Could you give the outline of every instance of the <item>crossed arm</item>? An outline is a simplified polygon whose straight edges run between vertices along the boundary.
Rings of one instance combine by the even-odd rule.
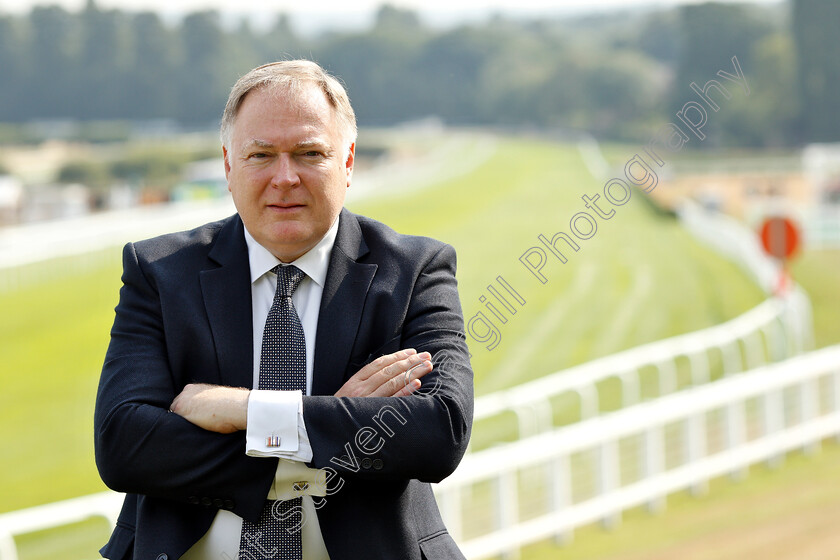
[[[407,349],[378,358],[353,375],[333,396],[340,397],[398,397],[407,396],[419,389],[422,383],[420,379],[432,370],[431,355],[427,352],[418,353],[413,349]],[[193,424],[208,431],[226,434],[247,429],[247,408],[250,390],[246,389],[206,384],[188,384],[173,401],[169,409]]]

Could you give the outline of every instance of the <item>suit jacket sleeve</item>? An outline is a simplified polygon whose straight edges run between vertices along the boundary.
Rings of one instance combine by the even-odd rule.
[[[194,504],[214,505],[232,510],[243,517],[258,518],[277,461],[247,457],[244,452],[244,432],[224,435],[202,430],[167,409],[185,384],[211,369],[195,362],[196,370],[173,365],[174,346],[190,346],[190,334],[172,323],[174,317],[183,316],[184,323],[198,322],[196,308],[189,303],[193,298],[190,275],[182,271],[183,278],[165,278],[149,257],[140,256],[135,245],[128,244],[123,253],[123,285],[99,386],[95,414],[95,443],[96,461],[103,481],[114,490]],[[185,306],[177,312],[163,309],[181,299]],[[202,353],[212,355],[212,347]]]
[[[412,244],[401,260],[398,274],[391,268],[380,266],[372,289],[368,294],[357,342],[373,331],[390,337],[386,343],[369,355],[367,361],[402,348],[412,348],[432,353],[434,369],[422,379],[423,385],[417,394],[399,398],[337,398],[329,396],[304,397],[304,419],[314,455],[310,465],[316,468],[329,468],[349,476],[370,478],[413,479],[436,483],[453,472],[466,449],[470,434],[473,408],[473,379],[463,328],[463,322],[455,276],[456,259],[454,248],[428,239],[412,238]],[[351,364],[345,377],[357,371],[361,364]]]

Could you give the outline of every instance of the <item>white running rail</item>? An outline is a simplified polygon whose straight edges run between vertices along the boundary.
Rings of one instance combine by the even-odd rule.
[[[94,517],[103,517],[112,525],[116,524],[123,498],[122,494],[109,491],[34,507],[0,515],[0,560],[18,560],[18,552],[14,537],[25,534],[84,521]]]
[[[840,436],[840,344],[689,389],[501,446],[467,455],[456,472],[435,488],[447,525],[469,559],[481,559],[501,554],[514,559],[521,546],[549,538],[568,539],[575,528],[600,520],[610,526],[619,522],[623,510],[644,504],[661,509],[666,494],[685,488],[702,491],[708,479],[725,474],[742,474],[748,466],[764,461],[778,461],[785,452],[798,448],[815,449],[824,438]]]
[[[715,353],[721,355],[724,375],[729,375],[801,353],[812,347],[811,314],[810,303],[803,291],[797,289],[785,298],[771,298],[743,315],[717,326],[643,345],[570,368],[509,389],[477,398],[475,405],[474,420],[479,421],[508,412],[516,413],[520,439],[553,428],[552,399],[564,393],[575,393],[580,399],[582,420],[599,414],[599,393],[597,384],[612,377],[621,381],[623,406],[629,406],[641,400],[642,370],[653,367],[657,373],[659,397],[674,392],[678,389],[677,360],[685,357],[688,361],[692,386],[707,383],[711,377],[710,361]]]

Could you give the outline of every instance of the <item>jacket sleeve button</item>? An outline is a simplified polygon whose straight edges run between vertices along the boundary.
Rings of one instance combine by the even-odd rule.
[[[372,460],[369,458],[364,458],[361,462],[361,467],[365,469],[370,469],[372,466]]]
[[[373,468],[376,470],[381,470],[384,466],[384,462],[380,459],[374,459],[373,462]]]
[[[208,507],[212,505],[213,502],[212,502],[211,498],[207,497],[203,497],[202,499],[201,497],[201,504]]]

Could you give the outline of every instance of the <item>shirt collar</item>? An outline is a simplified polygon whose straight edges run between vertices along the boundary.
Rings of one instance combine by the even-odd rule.
[[[339,222],[338,216],[333,224],[316,246],[290,264],[294,264],[310,278],[323,288],[325,283],[331,252],[336,239]],[[269,251],[255,240],[245,226],[244,231],[249,256],[250,274],[252,284],[279,264],[284,264]]]

